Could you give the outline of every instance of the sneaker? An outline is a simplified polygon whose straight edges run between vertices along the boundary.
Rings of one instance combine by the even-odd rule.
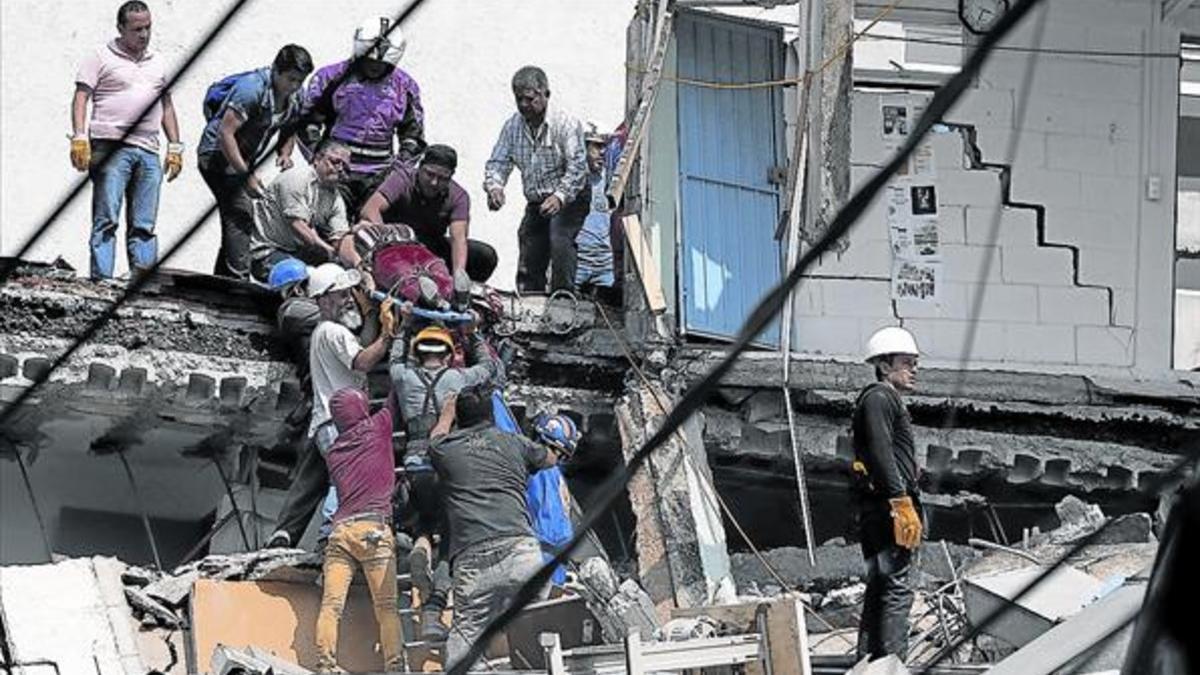
[[[265,543],[264,548],[292,548],[292,543],[290,535],[286,531],[280,530],[276,530]]]
[[[432,544],[425,538],[419,538],[413,546],[409,555],[409,561],[410,573],[413,587],[421,594],[421,601],[426,603],[432,590],[431,553]]]
[[[420,616],[421,629],[421,639],[428,642],[437,643],[445,642],[448,638],[449,628],[442,622],[441,617],[442,611],[435,609],[423,609]]]

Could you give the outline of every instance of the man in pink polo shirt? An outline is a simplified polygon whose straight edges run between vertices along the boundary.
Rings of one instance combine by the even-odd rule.
[[[70,159],[76,170],[89,172],[93,188],[90,274],[95,279],[112,277],[115,261],[116,236],[122,203],[127,197],[127,249],[131,274],[151,267],[157,259],[157,241],[154,231],[164,166],[160,164],[158,129],[161,125],[168,141],[165,171],[169,182],[182,170],[182,148],[175,111],[166,84],[166,70],[162,58],[148,52],[152,21],[148,6],[139,0],[129,0],[120,6],[117,16],[118,37],[85,58],[78,71],[71,113],[73,128]],[[87,120],[88,99],[92,102],[90,125]]]

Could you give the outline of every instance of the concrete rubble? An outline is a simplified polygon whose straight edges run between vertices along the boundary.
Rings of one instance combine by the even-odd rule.
[[[914,581],[918,590],[910,617],[909,667],[918,669],[950,642],[996,611],[981,635],[954,654],[953,663],[986,666],[1027,652],[1020,648],[1064,628],[1075,645],[1087,631],[1081,631],[1074,619],[1088,615],[1108,626],[1113,610],[1125,618],[1130,611],[1124,599],[1114,606],[1108,598],[1132,598],[1130,589],[1144,589],[1144,577],[1158,551],[1149,514],[1137,513],[1108,518],[1099,507],[1069,495],[1057,504],[1058,522],[1046,532],[1031,531],[1025,541],[1008,546],[972,539],[973,546],[928,540],[921,547]],[[854,654],[863,591],[861,551],[858,546],[836,539],[816,548],[817,566],[809,566],[804,549],[786,547],[762,551],[762,555],[791,589],[803,592],[809,610],[808,637],[814,657],[847,659]],[[733,553],[730,560],[742,597],[771,597],[785,591],[754,553]],[[1119,664],[1127,632],[1117,636],[1095,635],[1102,644],[1094,653],[1110,655],[1087,664]],[[1046,582],[1014,602],[1016,595],[1055,562],[1065,558],[1064,565],[1055,569]],[[858,673],[892,672],[891,666],[840,661]],[[1107,528],[1074,554],[1066,557],[1081,539],[1108,523]],[[1066,664],[1076,653],[1067,651],[1061,661]],[[1108,611],[1105,619],[1094,618]],[[1015,673],[1036,671],[1013,669]]]
[[[319,596],[320,556],[297,549],[269,549],[243,554],[211,555],[165,574],[109,558],[68,559],[53,564],[0,567],[0,614],[5,630],[4,654],[11,655],[13,664],[53,663],[59,672],[93,672],[93,662],[105,673],[259,673],[298,675],[311,672],[302,665],[312,660],[311,648],[293,652],[295,630],[310,634]],[[650,596],[632,579],[621,579],[601,557],[584,560],[569,592],[581,595],[605,642],[620,643],[631,634],[649,642],[662,635]],[[342,625],[348,634],[376,634],[365,587],[353,586]],[[253,644],[252,639],[266,639],[270,625],[283,626],[280,643]],[[371,651],[349,656],[370,671],[370,659],[379,657]],[[549,630],[555,626],[534,620],[530,629]],[[252,600],[252,586],[266,593]],[[230,614],[230,602],[239,609]]]
[[[605,640],[609,642],[618,642],[631,634],[636,634],[648,640],[660,628],[652,599],[634,580],[628,579],[622,582],[603,558],[593,557],[584,561],[577,571],[578,591],[584,597],[588,607],[599,621]]]

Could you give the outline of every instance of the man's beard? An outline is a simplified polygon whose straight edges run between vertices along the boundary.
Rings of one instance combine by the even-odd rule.
[[[342,325],[353,331],[357,331],[361,329],[363,325],[363,318],[357,307],[345,307],[339,315],[337,321]]]

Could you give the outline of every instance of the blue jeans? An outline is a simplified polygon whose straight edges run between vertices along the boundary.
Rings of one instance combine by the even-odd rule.
[[[89,173],[93,184],[92,227],[90,242],[91,256],[90,271],[92,278],[112,278],[114,269],[118,222],[123,202],[126,202],[127,252],[131,271],[148,269],[157,261],[157,240],[154,231],[163,172],[158,155],[142,148],[113,141],[95,140],[92,145],[93,157]],[[101,166],[107,156],[108,162]]]
[[[448,668],[465,656],[472,643],[482,633],[488,622],[503,612],[518,589],[542,567],[541,551],[536,539],[531,536],[508,536],[473,544],[459,552],[453,560],[453,626],[447,643],[444,662]],[[545,599],[550,591],[548,586],[540,588],[537,600]]]

